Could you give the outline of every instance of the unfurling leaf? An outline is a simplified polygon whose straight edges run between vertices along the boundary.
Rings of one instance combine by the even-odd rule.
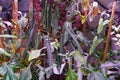
[[[29,56],[28,61],[32,61],[31,60],[39,57],[42,50],[46,48],[47,47],[44,47],[39,50],[33,50],[30,54],[29,52]]]

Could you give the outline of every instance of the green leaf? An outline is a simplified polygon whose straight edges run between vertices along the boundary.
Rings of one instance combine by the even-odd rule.
[[[0,54],[5,54],[6,56],[10,56],[10,55],[7,51],[2,48],[0,48]]]
[[[108,80],[103,74],[97,71],[98,72],[92,72],[90,75],[89,79],[87,80]]]
[[[92,47],[91,45],[90,52],[89,50],[90,56],[95,50],[95,49],[98,45],[99,44],[105,39],[102,38],[98,39],[97,35],[96,37],[95,35],[93,42]]]
[[[94,71],[93,73],[91,73],[89,78],[87,79],[90,80],[94,80],[95,79],[94,75]]]
[[[5,66],[7,69],[7,71],[5,75],[4,76],[4,80],[18,80],[14,72],[13,73],[13,69],[9,66],[7,65]]]
[[[103,26],[107,25],[110,21],[111,20],[106,20],[103,22]]]
[[[30,69],[30,67],[26,68],[28,69],[23,69],[20,75],[20,79],[18,80],[31,80],[32,76]]]
[[[70,69],[69,69],[67,73],[67,75],[66,80],[78,80],[78,76],[75,71],[74,71]]]
[[[91,71],[84,67],[81,67],[81,72],[82,70],[83,75],[88,75]]]
[[[94,74],[95,80],[107,80],[103,75],[102,73],[98,72],[94,72]]]
[[[4,76],[6,74],[7,70],[8,69],[4,66],[0,66],[0,75]]]
[[[32,61],[31,60],[39,57],[42,50],[46,48],[47,47],[44,47],[39,50],[33,50],[30,54],[29,52],[29,56],[28,61]]]
[[[31,80],[32,76],[30,69],[30,67],[26,68],[28,69],[23,69],[20,75],[20,79],[18,80]]]
[[[17,38],[17,36],[13,35],[3,34],[5,35],[0,35],[0,38],[3,38],[1,37],[6,38]]]
[[[97,30],[97,34],[100,34],[102,32],[103,28],[103,18],[100,18],[99,24]]]
[[[78,50],[72,52],[69,54],[73,54],[72,55],[77,62],[78,60],[81,64],[85,64],[86,62],[84,56],[81,55]]]
[[[70,37],[69,33],[66,31],[65,30],[64,35],[63,43],[66,44]]]
[[[52,46],[56,49],[58,49],[60,46],[60,44],[57,39],[55,42],[51,42],[51,46]]]

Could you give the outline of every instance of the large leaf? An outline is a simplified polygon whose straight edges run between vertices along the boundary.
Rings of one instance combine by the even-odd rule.
[[[5,75],[4,76],[4,80],[18,80],[18,79],[13,71],[13,70],[10,66],[6,65],[5,68],[6,66],[7,71]]]
[[[6,56],[10,56],[10,55],[7,51],[2,48],[0,48],[0,54],[5,54]]]
[[[78,80],[78,76],[75,71],[74,71],[70,69],[69,68],[67,75],[66,80]]]
[[[97,35],[96,37],[95,35],[93,42],[92,47],[91,45],[90,52],[89,50],[90,56],[95,50],[95,49],[98,45],[99,44],[105,39],[102,38],[98,39]]]
[[[1,67],[0,65],[0,75],[4,76],[5,75],[7,71],[7,68],[4,63]]]
[[[42,50],[46,48],[47,47],[44,47],[39,50],[33,50],[30,54],[29,52],[29,56],[28,61],[32,61],[31,60],[39,57]]]
[[[32,76],[31,74],[30,67],[26,68],[28,69],[23,69],[20,75],[20,79],[18,80],[31,80]]]

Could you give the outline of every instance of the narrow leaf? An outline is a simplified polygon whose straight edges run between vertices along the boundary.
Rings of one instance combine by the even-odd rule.
[[[99,24],[97,29],[97,33],[100,34],[102,32],[103,28],[103,18],[100,18]]]
[[[91,47],[89,52],[91,56],[91,54],[95,51],[95,49],[98,45],[99,44],[105,39],[100,38],[99,40],[97,36],[96,35],[93,41],[93,43]]]
[[[17,36],[13,35],[3,34],[5,35],[0,35],[0,38],[3,38],[1,37],[6,38],[17,38]]]

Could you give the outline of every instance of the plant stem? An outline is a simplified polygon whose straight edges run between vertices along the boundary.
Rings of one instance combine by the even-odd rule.
[[[107,34],[106,43],[103,55],[103,62],[105,62],[107,58],[108,49],[110,40],[110,35],[112,28],[112,27],[114,16],[115,11],[116,7],[116,1],[114,1],[112,9],[112,12],[109,25],[108,33]]]

